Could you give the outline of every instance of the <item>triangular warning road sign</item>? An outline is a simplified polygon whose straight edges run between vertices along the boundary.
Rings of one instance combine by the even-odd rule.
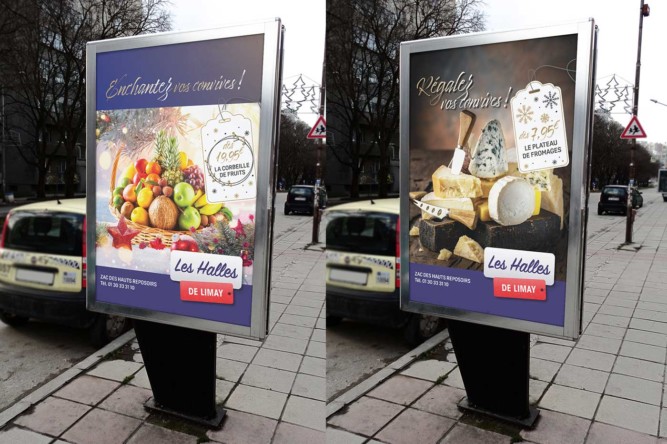
[[[646,138],[647,136],[636,115],[634,115],[630,121],[623,132],[620,137],[623,139],[629,139]]]
[[[307,136],[308,139],[321,139],[326,138],[326,122],[324,116],[320,115],[318,119],[310,131]]]

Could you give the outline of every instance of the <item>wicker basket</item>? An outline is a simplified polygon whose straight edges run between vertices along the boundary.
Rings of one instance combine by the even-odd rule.
[[[190,234],[186,231],[165,230],[138,224],[126,218],[127,225],[132,228],[140,231],[140,233],[132,239],[132,244],[138,245],[143,242],[147,243],[159,237],[162,237],[162,242],[167,248],[171,248],[174,233],[175,234]],[[111,173],[110,193],[109,208],[112,215],[117,219],[122,217],[118,209],[113,206],[113,191],[115,187],[118,163],[123,150],[119,149],[115,157]]]

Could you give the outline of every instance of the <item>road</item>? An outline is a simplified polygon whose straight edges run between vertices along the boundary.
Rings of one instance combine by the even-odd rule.
[[[89,344],[87,331],[33,321],[20,328],[9,327],[0,321],[0,412],[18,400],[94,352],[95,348]],[[286,193],[279,193],[276,197],[276,214],[274,226],[274,237],[276,241],[294,231],[296,227],[312,221],[312,217],[299,215],[284,216],[283,209]]]
[[[339,325],[327,328],[327,400],[332,400],[410,350],[402,337],[402,332],[398,330],[366,325],[346,320]],[[590,194],[589,205],[588,242],[605,233],[612,225],[625,223],[626,217],[609,215],[597,216],[597,208],[600,192]],[[645,205],[662,204],[662,199],[655,200],[653,194],[657,194],[656,189],[643,189]]]

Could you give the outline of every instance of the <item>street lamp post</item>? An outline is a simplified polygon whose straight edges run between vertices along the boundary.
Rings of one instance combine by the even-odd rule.
[[[322,179],[321,156],[321,149],[325,147],[324,139],[320,139],[319,143],[316,143],[316,179],[314,189],[314,197],[313,220],[311,243],[315,244],[319,243],[319,235],[321,216],[319,205],[319,186]],[[326,79],[325,75],[326,69],[326,46],[325,49],[322,70],[322,81],[320,89],[320,98],[319,115],[324,116],[325,98],[326,88],[325,83]]]
[[[639,28],[635,83],[634,88],[634,99],[632,113],[636,118],[638,112],[639,90],[641,59],[642,31],[643,31],[643,18],[649,16],[650,10],[649,5],[644,3],[644,0],[640,0]],[[636,147],[636,138],[633,138],[630,151],[629,177],[627,205],[626,210],[627,215],[626,226],[626,234],[625,243],[632,243],[633,225],[634,221],[630,186],[634,185],[634,154]]]

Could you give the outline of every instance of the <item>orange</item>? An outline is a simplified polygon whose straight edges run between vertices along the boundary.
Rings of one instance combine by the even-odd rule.
[[[145,167],[146,174],[155,174],[159,175],[161,172],[161,166],[156,162],[151,161],[146,164],[146,169]]]
[[[148,187],[141,189],[137,196],[137,203],[141,208],[147,209],[150,205],[153,200],[154,196],[151,187]]]
[[[150,174],[148,174],[146,178],[146,181],[154,182],[155,183],[151,185],[156,185],[159,183],[160,177],[158,174],[152,173]]]
[[[132,212],[130,217],[131,221],[141,225],[149,225],[149,220],[148,213],[145,208],[140,207],[136,207]]]

